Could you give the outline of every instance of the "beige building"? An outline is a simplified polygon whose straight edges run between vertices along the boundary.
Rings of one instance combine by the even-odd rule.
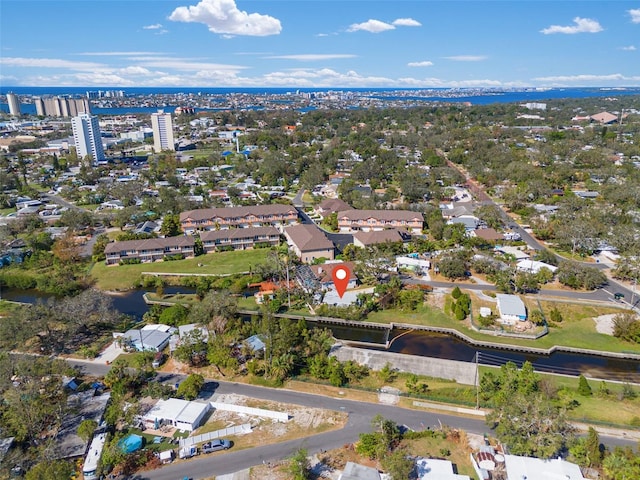
[[[167,150],[171,151],[175,151],[175,145],[171,115],[170,113],[166,113],[162,110],[160,110],[156,113],[151,114],[151,120],[154,143],[154,149],[156,153]]]
[[[233,249],[234,250],[242,250],[254,248],[258,245],[277,246],[280,242],[280,233],[275,227],[269,226],[267,227],[243,228],[239,228],[220,230],[215,230],[203,232],[200,236],[205,252],[208,253],[221,250]]]
[[[197,209],[180,213],[180,221],[182,229],[185,233],[191,234],[196,231],[219,230],[234,228],[241,228],[271,226],[278,228],[298,223],[298,213],[294,206],[278,204],[264,205],[220,208]]]
[[[294,252],[303,263],[311,263],[315,260],[321,258],[332,260],[335,258],[335,246],[317,226],[308,224],[301,224],[299,225],[291,226],[284,229],[284,234],[290,249]]]
[[[194,248],[195,242],[193,237],[189,236],[176,236],[178,237],[155,238],[140,240],[132,240],[108,243],[105,249],[106,260],[104,262],[108,265],[116,265],[120,263],[129,261],[147,263],[163,260],[167,256],[181,255],[184,258],[194,257]]]
[[[423,227],[424,221],[423,215],[418,212],[403,210],[350,210],[338,212],[338,226],[341,232],[367,231],[376,231],[388,229],[396,229],[408,231],[415,233],[421,233]]]

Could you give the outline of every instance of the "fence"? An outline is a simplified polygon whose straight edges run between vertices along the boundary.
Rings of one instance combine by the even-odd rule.
[[[180,448],[189,447],[199,443],[206,442],[211,440],[233,435],[251,433],[252,429],[250,424],[244,424],[240,425],[237,425],[219,430],[202,434],[196,435],[181,439],[179,442]]]

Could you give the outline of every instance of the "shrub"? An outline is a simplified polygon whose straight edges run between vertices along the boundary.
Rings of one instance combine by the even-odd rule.
[[[592,394],[592,390],[587,380],[584,376],[585,375],[580,375],[579,380],[578,393],[583,396],[591,396]]]

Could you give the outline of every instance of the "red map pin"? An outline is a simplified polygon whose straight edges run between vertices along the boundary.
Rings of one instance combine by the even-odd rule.
[[[332,276],[335,288],[340,298],[342,298],[347,288],[350,279],[351,273],[348,267],[342,265],[333,269]]]

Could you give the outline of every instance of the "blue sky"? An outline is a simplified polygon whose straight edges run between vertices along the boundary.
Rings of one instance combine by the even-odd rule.
[[[479,87],[640,86],[640,1],[539,1],[322,0],[0,0],[0,86],[227,87],[396,87],[400,88]]]

